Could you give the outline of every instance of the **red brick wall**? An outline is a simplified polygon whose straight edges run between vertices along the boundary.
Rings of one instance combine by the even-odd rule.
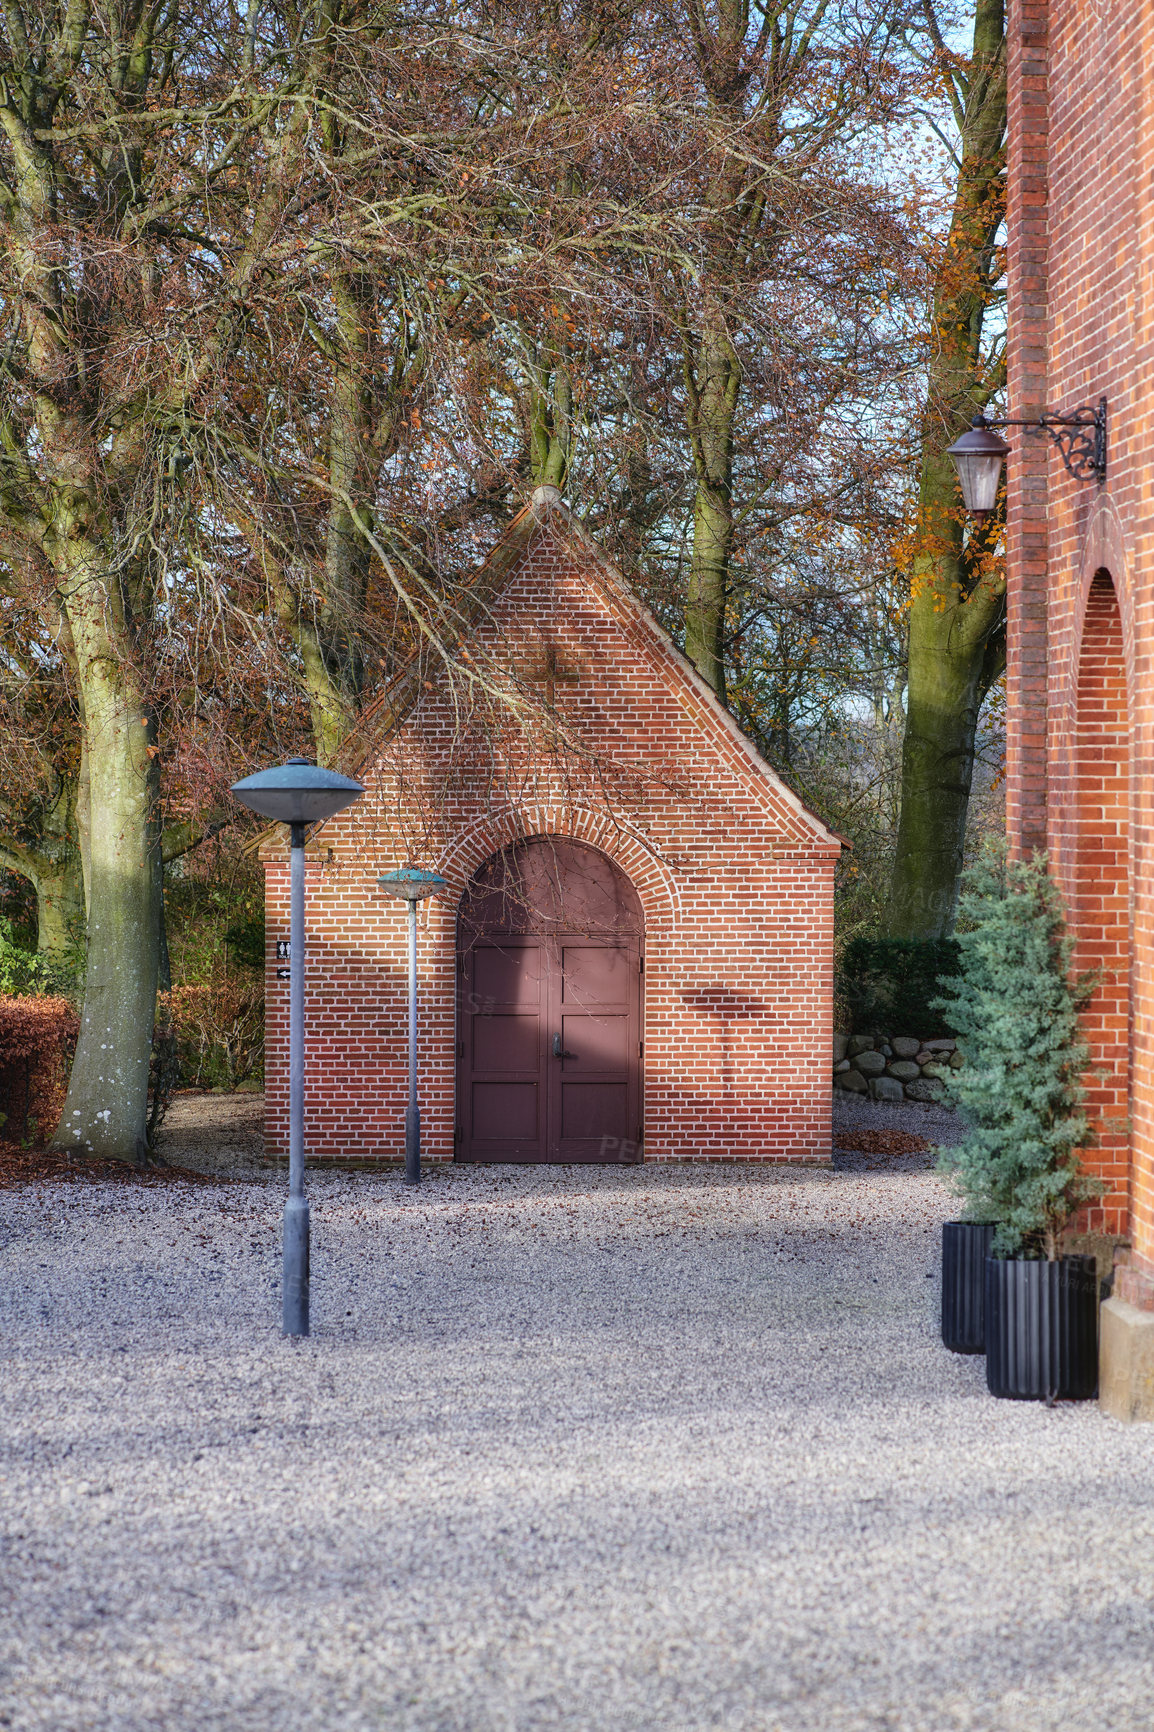
[[[1079,941],[1079,959],[1107,970],[1087,1020],[1094,1050],[1091,1101],[1098,1122],[1099,1146],[1091,1157],[1110,1189],[1089,1224],[1133,1234],[1136,1266],[1154,1268],[1154,931],[1148,887],[1154,862],[1154,790],[1149,771],[1154,721],[1150,660],[1154,637],[1154,211],[1154,8],[1121,0],[1012,0],[1008,22],[1011,89],[1009,414],[1023,416],[1109,400],[1108,474],[1104,485],[1072,478],[1047,437],[1015,428],[1008,476],[1011,639],[1009,824],[1017,848],[1048,844]]]
[[[451,881],[451,894],[422,905],[420,932],[420,1059],[424,1150],[432,1161],[452,1158],[454,1134],[456,907],[467,879],[495,850],[521,834],[569,835],[602,848],[631,876],[646,918],[644,1120],[646,1160],[826,1160],[830,1157],[833,873],[838,849],[778,782],[765,774],[673,654],[588,560],[582,570],[565,538],[544,527],[508,583],[484,637],[515,678],[542,666],[547,646],[569,678],[555,686],[560,723],[577,744],[569,751],[526,736],[463,688],[428,690],[401,733],[366,772],[367,794],[311,839],[307,878],[309,936],[306,1047],[306,1152],[312,1159],[398,1159],[402,1153],[407,1023],[404,909],[379,893],[376,875],[409,861],[437,869]],[[274,1151],[287,1144],[287,984],[275,980],[274,943],[288,932],[287,860],[273,852],[267,860],[268,943],[267,1140]]]
[[[1012,844],[1024,851],[1046,846],[1047,563],[1048,555],[1046,494],[1047,454],[1044,442],[1013,430],[1007,489],[1007,818]],[[1009,241],[1008,272],[1013,338],[1008,350],[1008,397],[1014,416],[1035,416],[1045,407],[1047,388],[1047,160],[1048,120],[1046,0],[1011,0],[1007,29],[1009,93],[1008,166]]]
[[[1088,1158],[1108,1188],[1100,1203],[1087,1212],[1087,1226],[1113,1232],[1127,1229],[1129,1140],[1130,954],[1129,859],[1129,745],[1128,700],[1120,613],[1110,576],[1102,570],[1093,579],[1081,634],[1074,740],[1071,857],[1065,875],[1069,919],[1078,939],[1075,967],[1097,971],[1101,980],[1083,1020],[1092,1055],[1086,1105],[1097,1127],[1096,1146]]]

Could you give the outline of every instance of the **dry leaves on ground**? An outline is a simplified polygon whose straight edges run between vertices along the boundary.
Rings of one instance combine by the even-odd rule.
[[[177,1181],[204,1184],[217,1184],[223,1182],[219,1177],[173,1166],[138,1169],[111,1160],[80,1160],[50,1149],[26,1148],[0,1141],[0,1189],[50,1182],[96,1182],[113,1181],[147,1185]]]
[[[927,1152],[934,1146],[925,1138],[915,1133],[897,1130],[878,1130],[845,1131],[837,1133],[833,1138],[835,1148],[849,1152],[883,1156],[896,1156]]]

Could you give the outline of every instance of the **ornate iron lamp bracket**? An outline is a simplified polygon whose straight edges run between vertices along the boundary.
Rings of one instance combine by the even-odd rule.
[[[1078,479],[1104,479],[1106,470],[1107,398],[1101,398],[1096,407],[1083,405],[1067,416],[1044,413],[1037,419],[1002,419],[989,422],[990,426],[1019,426],[1046,431],[1059,448],[1067,471]]]

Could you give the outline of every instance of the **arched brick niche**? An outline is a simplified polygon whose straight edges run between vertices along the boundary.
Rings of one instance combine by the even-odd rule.
[[[1128,1223],[1128,1120],[1130,1108],[1131,940],[1130,885],[1130,714],[1122,620],[1111,572],[1101,567],[1093,576],[1088,595],[1078,661],[1074,731],[1074,842],[1068,913],[1077,937],[1076,967],[1100,971],[1102,979],[1083,1020],[1091,1050],[1087,1105],[1096,1126],[1097,1143],[1087,1160],[1106,1183],[1107,1193],[1089,1213],[1089,1228],[1124,1233]]]

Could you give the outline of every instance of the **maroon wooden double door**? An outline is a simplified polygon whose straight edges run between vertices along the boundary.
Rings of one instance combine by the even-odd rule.
[[[481,867],[463,901],[459,924],[457,1158],[466,1161],[525,1162],[633,1162],[641,1159],[641,996],[643,961],[643,916],[633,885],[608,858],[583,844],[542,836],[507,848]]]

